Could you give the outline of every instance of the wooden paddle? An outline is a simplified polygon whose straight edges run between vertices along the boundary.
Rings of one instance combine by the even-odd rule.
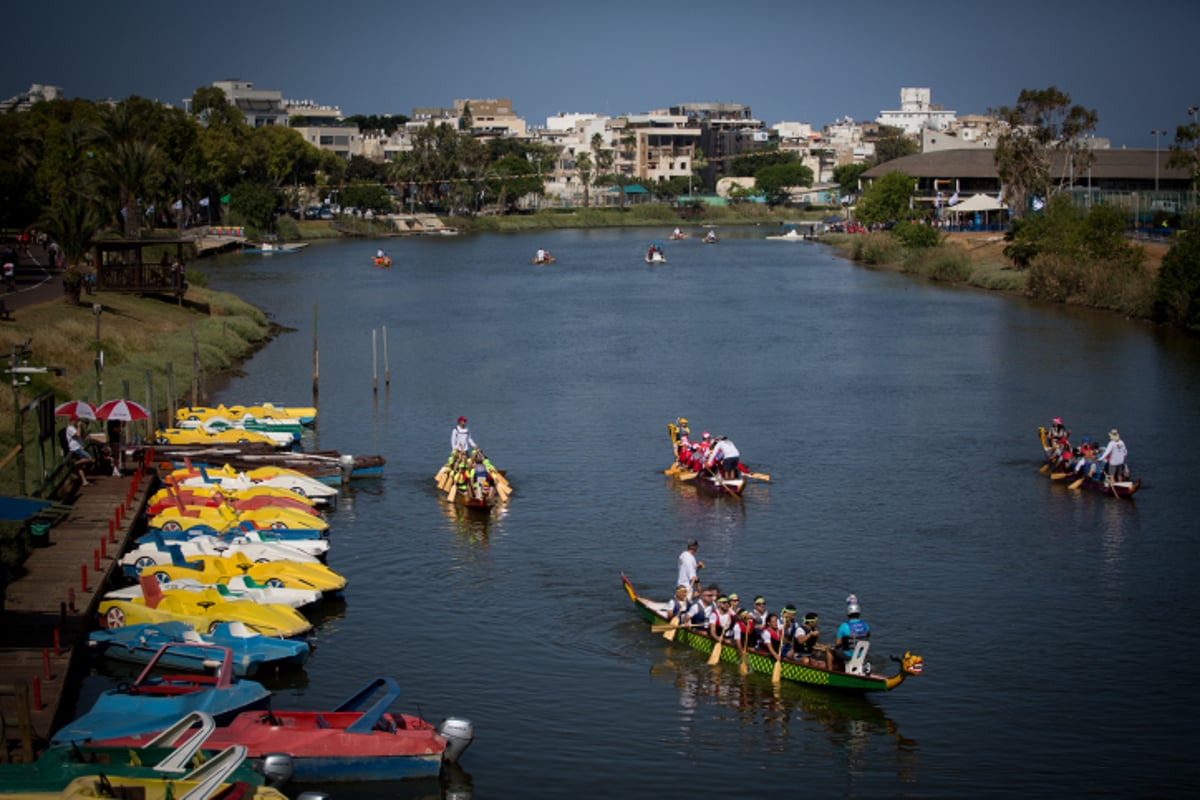
[[[448,492],[448,498],[450,502],[454,502],[456,498],[458,489],[457,482],[454,482]]]
[[[781,664],[783,645],[783,638],[781,634],[781,637],[776,654],[776,658],[772,673],[771,680],[773,684],[779,684],[781,681]]]
[[[769,474],[753,472],[745,473],[748,477],[758,480],[767,481],[771,481],[771,477]]]
[[[512,490],[502,484],[496,483],[494,487],[502,502],[507,503]]]
[[[686,481],[694,479],[698,473],[690,471],[686,472],[680,472],[676,474],[677,478],[683,481]]]
[[[741,675],[747,675],[749,671],[747,660],[747,643],[748,636],[742,635],[739,650],[740,650],[739,673]]]
[[[722,635],[718,637],[714,645],[714,647],[708,659],[707,664],[711,666],[716,665],[719,661],[721,656],[723,644],[723,631]]]
[[[1070,484],[1068,488],[1072,490],[1076,490],[1080,488],[1082,484],[1086,477],[1081,477]]]
[[[1050,469],[1050,464],[1048,461],[1039,468],[1039,473],[1045,474],[1049,473]]]
[[[666,630],[662,631],[663,637],[669,641],[674,641],[675,637],[680,625],[679,620],[679,616],[677,615],[670,620],[666,625]],[[653,631],[655,626],[651,626]]]
[[[706,628],[706,625],[690,623],[682,623],[678,621],[678,616],[674,621],[665,623],[655,623],[651,625],[651,632],[656,633],[665,633],[669,631],[683,629]]]

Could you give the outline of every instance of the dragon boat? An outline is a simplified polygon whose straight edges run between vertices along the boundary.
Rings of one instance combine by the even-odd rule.
[[[682,417],[667,425],[672,445],[672,451],[676,456],[676,460],[671,466],[664,470],[664,474],[678,482],[694,486],[701,492],[715,496],[741,496],[750,479],[770,481],[770,475],[751,471],[743,464],[739,463],[737,472],[733,475],[722,475],[717,469],[707,469],[697,470],[680,463],[679,456],[682,436],[690,433],[687,427],[687,419]]]
[[[906,652],[903,658],[892,657],[901,665],[896,675],[888,676],[832,671],[804,665],[790,658],[780,659],[780,678],[799,683],[859,693],[889,691],[898,687],[911,675],[920,675],[923,669],[923,657]],[[651,600],[638,594],[627,577],[622,573],[623,588],[639,614],[652,625],[667,625],[667,603]],[[717,643],[706,631],[680,626],[673,629],[673,641],[684,644],[699,652],[711,655]],[[771,676],[777,661],[765,653],[747,649],[747,667],[755,672]],[[738,647],[731,645],[723,646],[718,658],[720,662],[738,665],[741,657]]]
[[[1097,462],[1091,462],[1079,471],[1071,469],[1057,456],[1055,448],[1051,444],[1046,427],[1040,426],[1038,432],[1046,463],[1041,469],[1054,483],[1066,483],[1070,489],[1086,489],[1113,497],[1130,499],[1141,486],[1143,479],[1118,481],[1111,480],[1103,471],[1103,466]]]
[[[487,471],[487,480],[479,483],[474,480],[475,456],[454,450],[443,467],[435,474],[435,481],[440,489],[445,492],[449,501],[468,510],[489,511],[496,506],[508,503],[512,488],[505,476],[504,471],[496,469],[487,457],[483,457],[482,463]]]

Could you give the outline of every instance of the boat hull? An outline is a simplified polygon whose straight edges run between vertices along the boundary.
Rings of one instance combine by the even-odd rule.
[[[1038,431],[1050,481],[1057,483],[1066,483],[1083,489],[1122,499],[1131,499],[1142,485],[1142,479],[1130,481],[1112,481],[1084,476],[1077,472],[1063,469],[1061,463],[1055,460],[1045,427],[1039,427]]]
[[[89,636],[89,646],[104,658],[129,663],[148,664],[163,644],[178,643],[185,646],[170,649],[158,663],[163,667],[175,670],[203,672],[206,654],[203,648],[186,646],[189,631],[211,644],[223,645],[231,649],[235,677],[253,677],[266,667],[291,668],[302,666],[311,654],[307,642],[258,635],[250,636],[234,636],[228,623],[218,624],[209,635],[196,634],[191,626],[181,622],[166,622],[157,624],[141,624],[118,629],[93,631]]]

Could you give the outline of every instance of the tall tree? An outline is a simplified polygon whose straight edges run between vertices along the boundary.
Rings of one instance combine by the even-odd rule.
[[[1059,179],[1058,189],[1070,181],[1072,174],[1085,171],[1092,158],[1087,136],[1094,131],[1098,123],[1097,113],[1072,102],[1069,95],[1052,86],[1046,89],[1023,89],[1015,106],[1001,108],[993,112],[1007,127],[998,139],[994,158],[1003,185],[1006,199],[1015,216],[1024,216],[1029,197],[1038,196],[1047,197],[1056,189],[1051,174],[1051,154],[1056,151],[1065,152],[1067,165]]]
[[[904,156],[916,154],[919,150],[918,143],[905,134],[901,128],[884,125],[879,127],[879,134],[875,141],[875,152],[873,164],[878,165]]]
[[[589,207],[589,188],[592,176],[593,165],[590,155],[585,151],[576,153],[574,161],[576,170],[580,178],[584,191],[584,208]]]
[[[909,215],[914,189],[914,179],[902,172],[890,172],[873,182],[865,188],[855,208],[855,214],[860,220],[869,225],[874,223],[900,220]]]

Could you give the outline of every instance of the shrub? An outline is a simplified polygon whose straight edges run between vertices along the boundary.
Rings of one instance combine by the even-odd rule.
[[[1200,332],[1200,232],[1190,230],[1179,235],[1163,259],[1155,284],[1152,314],[1153,320],[1183,326],[1192,332]]]
[[[852,255],[854,259],[863,263],[877,265],[897,262],[902,254],[902,246],[888,234],[854,235],[852,243]]]
[[[911,248],[930,248],[938,245],[941,240],[940,230],[932,226],[916,224],[905,221],[898,224],[891,230],[891,235],[906,247]]]

